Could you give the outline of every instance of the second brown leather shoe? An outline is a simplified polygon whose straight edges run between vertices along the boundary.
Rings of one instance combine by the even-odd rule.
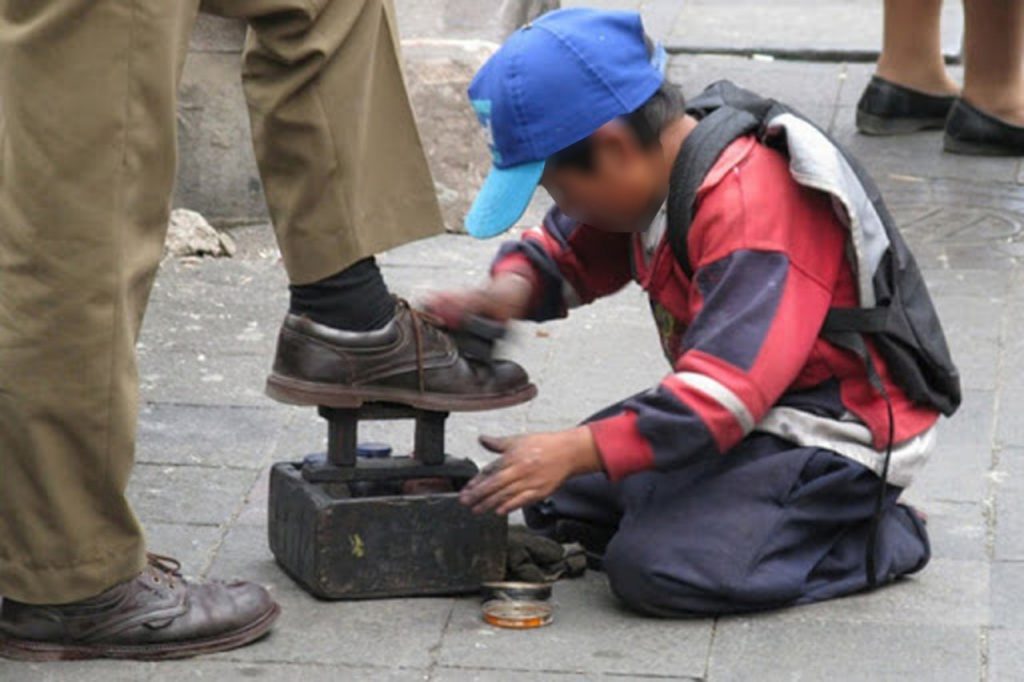
[[[497,360],[486,362],[463,356],[450,336],[432,315],[411,309],[405,302],[399,302],[394,319],[382,329],[370,332],[353,332],[338,330],[292,314],[287,315],[281,328],[273,369],[267,381],[267,395],[276,400],[290,404],[353,408],[368,402],[391,402],[434,411],[468,411],[494,409],[526,402],[537,394],[524,369],[514,362]]]
[[[51,605],[26,604],[5,599],[0,610],[0,657],[37,661],[100,658],[155,660],[186,657],[237,648],[257,640],[267,633],[279,614],[279,608],[264,588],[247,582],[190,582],[181,577],[177,561],[156,555],[150,555],[150,563],[139,576],[116,586],[95,597],[71,604]]]

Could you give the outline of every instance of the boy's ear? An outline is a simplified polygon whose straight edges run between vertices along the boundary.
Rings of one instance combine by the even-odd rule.
[[[618,166],[631,160],[642,151],[640,146],[633,132],[622,121],[615,119],[603,125],[593,133],[591,138],[595,156]]]

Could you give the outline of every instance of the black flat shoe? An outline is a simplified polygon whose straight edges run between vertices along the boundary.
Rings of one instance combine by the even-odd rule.
[[[951,111],[945,125],[944,149],[948,152],[960,154],[991,156],[1024,156],[1024,126],[1015,126],[979,109],[962,99],[958,99]]]
[[[857,104],[856,121],[857,129],[862,133],[872,135],[895,135],[931,129],[941,129],[956,99],[954,96],[938,96],[925,93],[890,82],[877,76],[873,76]]]

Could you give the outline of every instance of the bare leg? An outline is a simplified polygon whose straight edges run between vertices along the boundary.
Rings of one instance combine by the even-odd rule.
[[[964,0],[965,20],[965,75],[964,98],[977,107],[1011,124],[1024,126],[1024,2],[1017,0]]]
[[[942,0],[886,0],[884,4],[884,29],[883,48],[876,69],[876,74],[881,78],[900,85],[933,95],[949,95],[959,93],[959,88],[946,71],[941,47],[940,24]]]

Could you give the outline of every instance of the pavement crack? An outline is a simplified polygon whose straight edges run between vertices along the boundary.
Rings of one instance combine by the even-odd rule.
[[[717,632],[717,628],[719,621],[719,617],[716,616],[712,622],[704,668],[702,679],[709,679],[713,648]]]
[[[848,84],[848,66],[845,62],[840,66],[840,71],[837,77],[839,82],[834,98],[833,98],[831,115],[826,129],[829,134],[834,134],[838,115],[840,110],[840,105],[843,93]]]
[[[137,466],[150,466],[166,468],[178,468],[195,469],[218,470],[247,471],[259,471],[259,467],[247,466],[227,463],[221,464],[189,461],[191,462],[157,461],[159,460],[143,460],[141,459],[137,461]]]
[[[997,523],[997,499],[999,488],[995,475],[998,471],[1002,450],[1002,444],[998,438],[1002,415],[1001,411],[1003,399],[1004,383],[1000,380],[996,385],[993,395],[992,417],[990,429],[987,438],[991,453],[985,487],[985,496],[982,502],[982,510],[986,522],[985,555],[989,562],[994,561]],[[1012,306],[1004,306],[1000,316],[996,364],[996,377],[1004,377],[1006,363],[1006,349],[1008,342],[1009,314]]]
[[[208,403],[185,401],[153,400],[148,400],[143,403],[143,408],[154,407],[174,407],[189,408],[212,409],[247,410],[256,410],[269,412],[282,410],[280,406],[275,404],[271,405],[227,403]]]
[[[230,531],[235,527],[238,519],[245,509],[255,491],[260,484],[260,480],[264,470],[272,465],[274,456],[279,444],[287,432],[289,426],[298,419],[297,413],[287,416],[282,428],[265,452],[259,464],[254,471],[254,476],[251,484],[242,498],[238,501],[228,519],[224,524],[220,533],[209,554],[209,558],[199,574],[202,578],[206,579],[222,548]]]
[[[439,663],[440,653],[457,605],[457,600],[452,599],[437,641],[427,650],[431,660],[427,670],[427,679],[432,680]]]
[[[445,670],[472,672],[499,672],[528,673],[532,675],[559,676],[570,677],[599,675],[603,678],[615,678],[650,680],[679,680],[683,682],[705,682],[706,678],[689,675],[677,675],[653,673],[613,672],[580,669],[572,670],[540,668],[534,669],[521,667],[475,666],[446,665],[439,668]]]
[[[880,52],[876,49],[812,48],[791,48],[772,46],[735,47],[727,45],[718,46],[700,45],[695,46],[672,42],[663,44],[668,55],[690,55],[699,56],[704,55],[731,56],[751,58],[755,55],[769,56],[776,60],[810,63],[875,63],[878,59]],[[944,59],[947,64],[960,64],[960,55],[944,55]]]
[[[982,626],[979,631],[979,682],[987,682],[989,677],[988,673],[989,651],[989,628],[986,626]]]

